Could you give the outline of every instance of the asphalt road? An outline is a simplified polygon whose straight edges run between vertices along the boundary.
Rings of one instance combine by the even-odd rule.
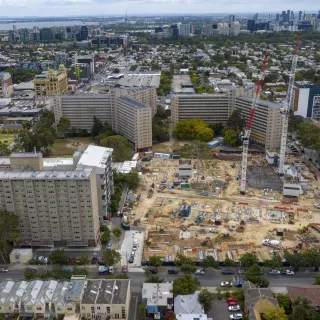
[[[294,285],[312,285],[314,282],[314,277],[316,273],[311,273],[297,272],[294,276],[276,275],[272,276],[267,274],[265,275],[270,282],[269,287],[284,287]],[[219,287],[221,282],[233,278],[229,276],[220,275],[222,274],[218,271],[211,271],[204,274],[205,275],[198,276],[200,283],[202,287]],[[129,276],[131,281],[131,287],[133,292],[140,292],[145,279],[145,272],[129,272]],[[24,278],[24,270],[9,270],[9,273],[0,273],[0,281],[12,279],[13,280],[20,280]],[[166,281],[172,281],[176,278],[183,275],[181,274],[175,275],[168,275],[166,271],[162,271],[157,273],[157,277],[158,276]],[[97,278],[97,271],[90,270],[88,273],[88,278],[93,277]],[[48,270],[52,267],[48,266]],[[102,279],[105,276],[101,276]]]

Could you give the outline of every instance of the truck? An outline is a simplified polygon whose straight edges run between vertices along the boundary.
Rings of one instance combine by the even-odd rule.
[[[109,266],[99,266],[99,270],[98,271],[99,275],[113,274],[114,272],[113,266],[107,267]]]
[[[278,240],[263,239],[265,240],[262,241],[262,245],[274,247],[279,247],[281,244],[282,243]]]

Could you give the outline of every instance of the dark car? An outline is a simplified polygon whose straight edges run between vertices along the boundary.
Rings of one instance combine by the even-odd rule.
[[[221,274],[226,275],[234,274],[234,271],[233,271],[229,269],[223,269],[225,270],[221,270]]]
[[[255,286],[258,288],[264,288],[268,287],[268,284],[264,283],[259,283]]]
[[[92,264],[96,264],[98,259],[95,257],[93,257],[91,261]]]
[[[26,268],[26,271],[34,273],[38,272],[37,271],[37,269],[30,268]]]
[[[153,268],[148,268],[150,269],[146,269],[153,274],[157,274],[157,270]]]
[[[178,274],[179,271],[175,269],[168,269],[168,274]]]
[[[148,261],[141,261],[141,266],[147,266],[148,265]]]
[[[130,257],[128,261],[129,263],[133,263],[134,261],[134,257]]]

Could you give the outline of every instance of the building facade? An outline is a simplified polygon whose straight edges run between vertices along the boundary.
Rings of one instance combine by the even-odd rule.
[[[39,75],[36,75],[34,82],[35,93],[36,97],[43,96],[52,96],[61,95],[67,93],[68,89],[67,70],[63,65],[60,65],[58,72],[52,69],[48,71],[43,72]]]
[[[7,72],[0,72],[0,98],[7,98],[11,96],[13,92],[13,84],[11,74]]]
[[[94,146],[90,146],[85,150],[76,152],[72,158],[55,159],[49,158],[44,160],[41,153],[24,153],[13,154],[7,158],[1,158],[0,170],[0,210],[16,214],[19,220],[20,238],[34,246],[40,245],[55,246],[96,246],[100,239],[99,225],[108,215],[107,211],[113,189],[113,180],[111,164],[112,149]]]
[[[45,319],[56,318],[65,316],[75,320],[82,319],[93,319],[110,320],[121,319],[125,320],[129,319],[130,296],[130,280],[122,279],[103,279],[91,280],[84,277],[74,277],[69,281],[59,282],[55,280],[41,281],[42,280],[24,281],[8,281],[0,282],[0,314],[17,314],[21,317],[32,318],[40,318]]]
[[[194,118],[199,118],[209,124],[218,123],[226,123],[233,110],[237,108],[241,110],[244,120],[248,120],[252,102],[252,97],[241,95],[242,91],[237,89],[230,89],[225,92],[220,94],[208,94],[204,95],[200,94],[177,94],[172,97],[171,105],[172,129],[174,129],[178,121]],[[264,146],[269,150],[275,150],[279,149],[281,140],[281,122],[280,111],[281,105],[262,100],[259,100],[258,107],[252,129],[251,135],[251,139],[257,143]]]

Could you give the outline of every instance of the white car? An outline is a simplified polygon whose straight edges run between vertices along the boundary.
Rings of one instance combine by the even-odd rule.
[[[4,268],[0,268],[0,273],[7,273],[8,271],[8,269]]]
[[[231,305],[233,306],[229,306],[228,308],[230,312],[235,311],[241,311],[240,306],[238,305]]]
[[[241,313],[234,313],[236,314],[231,314],[230,317],[231,320],[241,320],[243,317]]]
[[[289,270],[285,270],[285,271],[280,272],[285,275],[288,275],[293,276],[295,274],[294,271]]]
[[[203,275],[206,273],[202,270],[197,270],[195,273],[195,275]]]
[[[233,283],[232,285],[232,282],[226,281],[223,282],[222,281],[220,286],[223,287],[232,287]]]

